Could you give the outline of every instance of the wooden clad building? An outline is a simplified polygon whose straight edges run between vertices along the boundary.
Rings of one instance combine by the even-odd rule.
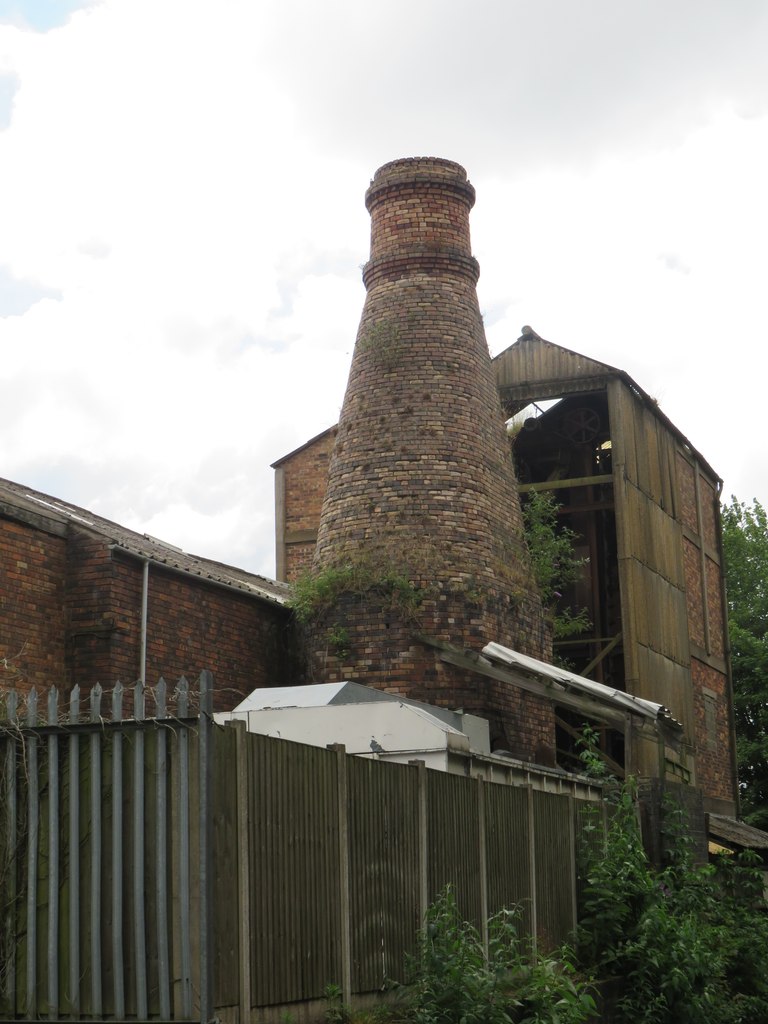
[[[629,770],[644,776],[671,774],[702,789],[710,809],[732,814],[736,807],[736,773],[719,514],[721,479],[652,400],[625,372],[545,341],[530,330],[494,360],[498,389],[508,414],[523,419],[514,447],[522,490],[550,491],[557,497],[561,517],[576,534],[585,561],[582,584],[563,599],[588,608],[592,627],[589,632],[567,643],[561,651],[581,672],[635,695],[665,703],[684,727],[680,750],[668,749],[662,766],[656,746],[638,739],[636,749],[623,752]]]

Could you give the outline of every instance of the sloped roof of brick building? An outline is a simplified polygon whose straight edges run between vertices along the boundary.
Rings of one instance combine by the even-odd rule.
[[[289,585],[218,562],[185,552],[179,548],[146,534],[138,533],[68,502],[14,482],[0,479],[0,516],[22,521],[53,534],[64,536],[70,527],[76,527],[102,536],[118,551],[176,572],[216,585],[222,586],[283,607],[288,603],[292,591]]]
[[[314,445],[315,443],[329,435],[337,433],[338,428],[338,424],[334,424],[305,442],[297,448],[282,456],[279,459],[272,463],[270,468],[276,469],[282,465],[287,461],[306,449]]]

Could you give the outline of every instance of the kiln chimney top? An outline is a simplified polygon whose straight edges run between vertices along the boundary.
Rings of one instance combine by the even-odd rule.
[[[469,213],[475,201],[475,192],[463,167],[452,161],[428,156],[391,161],[378,169],[366,193],[366,205],[371,215],[371,258],[362,271],[366,289],[377,281],[397,278],[415,272],[460,274],[475,283],[479,276],[479,266],[470,253]]]

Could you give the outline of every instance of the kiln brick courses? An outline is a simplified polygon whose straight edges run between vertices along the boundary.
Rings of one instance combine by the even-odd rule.
[[[362,272],[367,292],[323,502],[314,567],[316,572],[360,564],[373,579],[394,571],[406,578],[422,598],[418,611],[408,616],[374,586],[361,593],[344,593],[315,625],[309,639],[315,680],[346,679],[407,693],[419,699],[486,714],[492,719],[495,743],[526,757],[553,760],[551,710],[524,695],[448,665],[418,638],[422,633],[432,640],[478,651],[491,639],[538,657],[549,656],[549,637],[529,568],[514,473],[475,289],[479,270],[469,248],[469,214],[475,195],[462,167],[443,159],[393,161],[378,171],[365,197],[371,216],[371,258]],[[348,639],[348,651],[337,654],[327,637],[340,628]]]

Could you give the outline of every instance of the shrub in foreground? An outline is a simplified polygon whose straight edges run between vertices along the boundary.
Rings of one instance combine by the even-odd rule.
[[[530,940],[521,938],[518,930],[519,914],[505,909],[490,919],[487,957],[478,930],[460,918],[450,886],[438,898],[429,910],[424,928],[420,935],[418,951],[412,962],[407,1018],[415,1024],[581,1024],[589,1019],[595,1008],[589,985],[577,976],[570,951],[565,947],[549,958],[538,954],[531,947]]]

